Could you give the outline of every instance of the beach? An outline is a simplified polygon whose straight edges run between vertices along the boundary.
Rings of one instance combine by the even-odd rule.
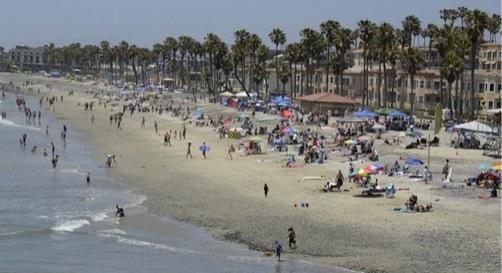
[[[38,98],[37,89],[50,95],[64,96],[64,102],[55,104],[54,117],[65,122],[68,126],[86,132],[86,142],[97,151],[95,161],[104,162],[108,154],[116,154],[118,165],[108,171],[126,178],[122,181],[148,197],[144,204],[150,213],[200,225],[217,238],[243,243],[253,250],[270,253],[275,240],[282,240],[286,256],[303,257],[309,261],[323,265],[346,268],[366,272],[500,272],[501,243],[500,228],[501,215],[500,198],[489,200],[477,198],[487,190],[466,187],[462,180],[465,176],[477,174],[476,167],[481,162],[493,160],[482,156],[482,150],[456,150],[444,145],[431,148],[431,169],[437,180],[428,185],[403,178],[376,176],[382,184],[394,183],[398,188],[410,188],[398,192],[395,198],[361,198],[355,197],[361,190],[351,183],[343,184],[348,192],[326,193],[322,192],[326,179],[310,180],[303,177],[333,177],[339,169],[346,173],[349,167],[342,157],[334,156],[323,165],[312,164],[299,168],[284,168],[283,153],[271,151],[264,155],[246,156],[239,150],[234,155],[234,160],[225,160],[225,155],[231,140],[220,140],[217,133],[210,127],[198,127],[187,123],[187,140],[172,140],[172,147],[163,146],[163,135],[168,129],[180,132],[184,123],[168,114],[146,113],[124,114],[121,131],[110,125],[109,117],[114,111],[121,111],[121,105],[93,108],[95,122],[91,124],[91,113],[83,109],[83,102],[94,100],[86,91],[105,87],[59,79],[50,79],[38,76],[1,73],[0,82],[21,86],[24,81],[32,82],[33,96]],[[427,150],[404,150],[404,146],[384,146],[377,140],[376,145],[382,162],[391,164],[401,156],[427,159]],[[403,213],[392,210],[403,205],[411,193],[416,194],[421,202],[434,204],[431,213]],[[444,190],[439,181],[442,164],[448,158],[453,169],[453,177],[458,183]],[[236,110],[204,102],[198,102],[212,116],[237,114]],[[288,227],[296,229],[298,249],[291,250],[286,247]],[[204,141],[211,147],[206,161],[197,149]],[[193,159],[184,158],[189,140],[192,144]],[[266,182],[270,189],[268,197],[264,197],[263,186]],[[153,121],[158,122],[159,134],[154,133]],[[146,121],[146,128],[141,128],[142,115]],[[440,136],[445,143],[448,136],[443,132]],[[52,91],[45,88],[48,83],[52,84]],[[73,96],[66,96],[71,89],[75,92]],[[308,207],[301,207],[300,203],[309,203]]]

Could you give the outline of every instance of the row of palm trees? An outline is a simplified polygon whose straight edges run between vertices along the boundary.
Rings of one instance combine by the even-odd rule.
[[[330,75],[336,74],[335,92],[344,95],[353,95],[344,90],[343,74],[352,64],[348,55],[350,49],[359,49],[363,59],[363,79],[361,87],[362,104],[393,108],[396,101],[396,88],[409,81],[410,93],[404,86],[400,90],[400,108],[404,108],[404,102],[408,93],[412,112],[414,112],[415,77],[423,67],[433,67],[431,59],[425,64],[424,55],[417,47],[421,45],[429,47],[429,57],[433,48],[439,53],[441,77],[441,102],[462,115],[465,105],[464,70],[470,69],[470,83],[474,82],[474,70],[476,66],[476,57],[487,30],[491,41],[495,41],[501,25],[500,15],[487,16],[486,12],[459,7],[458,9],[445,9],[440,11],[440,18],[444,21],[442,26],[430,24],[423,28],[419,18],[407,15],[399,29],[387,23],[376,24],[368,20],[360,20],[356,29],[352,30],[343,26],[335,20],[329,20],[320,24],[319,29],[305,28],[300,31],[300,41],[287,44],[286,34],[281,29],[275,28],[267,36],[275,47],[275,51],[270,50],[257,34],[251,33],[244,29],[237,30],[234,34],[234,42],[229,46],[216,34],[208,33],[202,42],[188,36],[168,37],[161,43],[154,44],[152,49],[141,48],[123,41],[113,46],[107,41],[101,42],[99,46],[74,43],[63,47],[47,46],[46,58],[50,67],[63,67],[80,68],[104,73],[113,81],[127,77],[127,71],[132,68],[135,84],[146,83],[150,77],[150,73],[155,73],[159,79],[169,75],[176,83],[195,91],[204,86],[210,93],[234,88],[232,79],[236,80],[240,88],[248,94],[252,91],[264,90],[268,94],[270,73],[276,74],[275,92],[284,92],[289,82],[292,96],[328,91]],[[376,90],[370,93],[369,78],[377,76]],[[468,113],[474,115],[474,103],[469,103]],[[442,89],[444,78],[448,84],[447,93]],[[470,88],[470,101],[474,101],[474,88]],[[200,72],[200,80],[192,76],[194,71]],[[321,84],[324,80],[326,85],[321,91]],[[455,84],[455,97],[451,94]],[[275,56],[275,62],[267,61]]]

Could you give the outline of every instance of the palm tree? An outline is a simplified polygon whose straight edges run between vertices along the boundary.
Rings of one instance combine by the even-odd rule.
[[[389,60],[389,55],[391,51],[392,46],[396,37],[395,36],[395,32],[393,27],[388,23],[382,23],[378,30],[378,39],[377,43],[379,48],[380,56],[380,63],[382,64],[383,68],[384,89],[383,94],[384,107],[387,107],[388,101],[388,89],[387,64]],[[379,81],[379,88],[380,86],[380,80]]]
[[[501,20],[501,16],[497,14],[493,14],[491,18],[489,18],[487,28],[490,34],[490,41],[494,43],[496,42],[496,36],[500,31],[501,26],[502,22]]]
[[[336,31],[335,36],[334,44],[336,51],[335,62],[336,72],[339,76],[338,85],[339,83],[340,88],[336,88],[339,90],[339,94],[344,95],[343,88],[343,71],[348,68],[348,64],[345,59],[345,55],[350,49],[352,44],[355,39],[354,35],[350,29],[341,27]]]
[[[445,58],[447,53],[451,46],[453,27],[448,25],[434,30],[433,39],[434,46],[438,52],[438,55],[441,62]],[[443,74],[440,74],[440,98],[442,105],[447,105],[447,99],[444,93],[443,84]]]
[[[376,32],[376,24],[375,24],[368,20],[362,20],[358,22],[358,31],[359,37],[361,41],[360,44],[362,44],[363,50],[363,102],[362,100],[363,105],[369,105],[368,82],[368,69],[369,71],[368,62],[368,52]]]
[[[453,112],[454,106],[452,100],[452,87],[453,83],[457,80],[459,76],[463,71],[463,58],[459,57],[457,53],[453,49],[447,53],[447,54],[441,65],[441,73],[448,83],[448,103],[449,107]],[[457,114],[456,107],[455,108],[455,114]],[[455,106],[457,106],[456,104],[455,102]]]
[[[414,89],[415,81],[414,81],[416,73],[420,70],[424,61],[423,56],[419,50],[415,48],[410,47],[401,51],[401,62],[403,67],[407,73],[410,77],[410,83],[411,89],[410,96],[411,116],[415,115],[414,114],[414,103],[415,99],[414,95]],[[400,99],[403,101],[403,98]]]
[[[337,32],[340,27],[340,23],[336,21],[332,20],[328,20],[320,24],[321,35],[322,34],[323,35],[326,47],[326,73],[326,93],[329,89],[329,78],[330,58],[330,53],[331,49],[334,45],[336,32]]]
[[[475,94],[476,90],[474,80],[474,74],[476,63],[476,57],[479,50],[480,45],[483,39],[484,30],[486,29],[488,21],[488,17],[486,13],[477,9],[472,11],[468,12],[466,19],[466,32],[469,38],[470,44],[470,60],[471,88],[469,108],[470,118],[474,120],[475,105],[477,105],[475,99]]]
[[[402,22],[403,31],[408,35],[408,46],[412,46],[414,44],[413,41],[415,36],[420,35],[421,29],[421,23],[419,19],[415,16],[411,15],[406,17],[405,18]]]
[[[280,68],[279,74],[279,78],[282,85],[282,94],[285,95],[285,87],[289,80],[291,75],[290,69],[288,65],[284,63],[283,63]]]
[[[136,66],[137,61],[139,53],[139,48],[137,48],[137,46],[133,44],[134,45],[130,45],[128,49],[127,58],[132,64],[133,73],[134,73],[135,84],[138,85],[139,79]]]
[[[286,43],[286,36],[284,32],[280,29],[279,28],[275,28],[269,33],[269,37],[271,41],[275,46],[275,53],[276,67],[275,65],[276,73],[276,87],[278,90],[279,86],[279,70],[278,53],[278,46]]]
[[[306,62],[307,88],[307,92],[313,91],[313,76],[312,67],[315,59],[318,67],[320,57],[324,48],[324,42],[322,37],[320,33],[310,28],[306,28],[301,31],[300,34],[304,52],[307,57],[305,60]]]
[[[296,83],[297,75],[297,64],[303,62],[303,56],[301,46],[301,44],[297,43],[291,43],[286,46],[285,53],[286,58],[290,64],[293,68],[293,69],[290,68],[292,75],[290,82],[292,86],[291,90],[292,94],[291,95],[292,97],[296,97],[297,91],[297,81]]]
[[[436,31],[437,33],[438,27],[434,24],[428,24],[426,28],[423,31],[424,35],[425,33],[424,40],[425,42],[425,38],[428,38],[428,58],[427,65],[430,70],[432,63],[432,49]]]

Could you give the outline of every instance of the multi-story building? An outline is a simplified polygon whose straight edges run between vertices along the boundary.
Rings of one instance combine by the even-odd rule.
[[[370,105],[378,106],[379,94],[382,106],[385,93],[388,99],[388,105],[409,108],[413,98],[416,109],[426,111],[434,111],[436,104],[442,102],[448,107],[449,90],[447,80],[440,75],[440,61],[438,52],[435,48],[420,47],[419,50],[423,53],[425,62],[424,68],[417,72],[414,78],[414,97],[411,96],[411,84],[409,76],[402,68],[398,61],[393,69],[390,64],[386,64],[387,74],[387,80],[383,76],[383,67],[379,67],[377,63],[370,64],[368,75],[368,98]],[[475,103],[478,110],[501,108],[501,92],[502,88],[501,75],[501,49],[500,44],[487,43],[482,45],[476,63],[474,84],[475,90]],[[343,90],[338,83],[340,76],[333,74],[331,69],[326,83],[326,72],[324,66],[320,66],[313,75],[312,85],[309,90],[303,89],[305,94],[324,92],[335,93],[362,101],[363,97],[363,72],[364,58],[362,49],[351,50],[349,58],[351,66],[343,72]],[[471,88],[469,66],[466,61],[466,69],[463,75],[463,85],[460,81],[452,83],[452,106],[463,104],[465,109],[471,105],[470,92]],[[297,72],[294,82],[294,89],[299,90],[306,86],[305,66],[297,65]],[[289,83],[286,89],[290,90]]]
[[[10,50],[9,53],[11,62],[18,66],[31,65],[44,65],[44,54],[45,48],[43,47],[16,46],[16,47]]]

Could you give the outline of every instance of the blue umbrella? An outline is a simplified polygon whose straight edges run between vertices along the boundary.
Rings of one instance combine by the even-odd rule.
[[[412,166],[417,165],[422,165],[425,163],[421,160],[417,159],[407,159],[405,162],[405,164]]]
[[[375,113],[367,110],[362,110],[364,111],[358,111],[353,113],[354,116],[362,118],[372,118],[377,116],[379,115]]]
[[[389,113],[389,115],[387,116],[394,117],[408,117],[408,115],[407,114],[400,111],[396,111]]]
[[[370,164],[380,169],[382,169],[386,166],[384,164],[377,162]]]
[[[479,170],[489,170],[491,168],[491,164],[489,163],[484,162],[486,163],[481,163],[478,167]]]

